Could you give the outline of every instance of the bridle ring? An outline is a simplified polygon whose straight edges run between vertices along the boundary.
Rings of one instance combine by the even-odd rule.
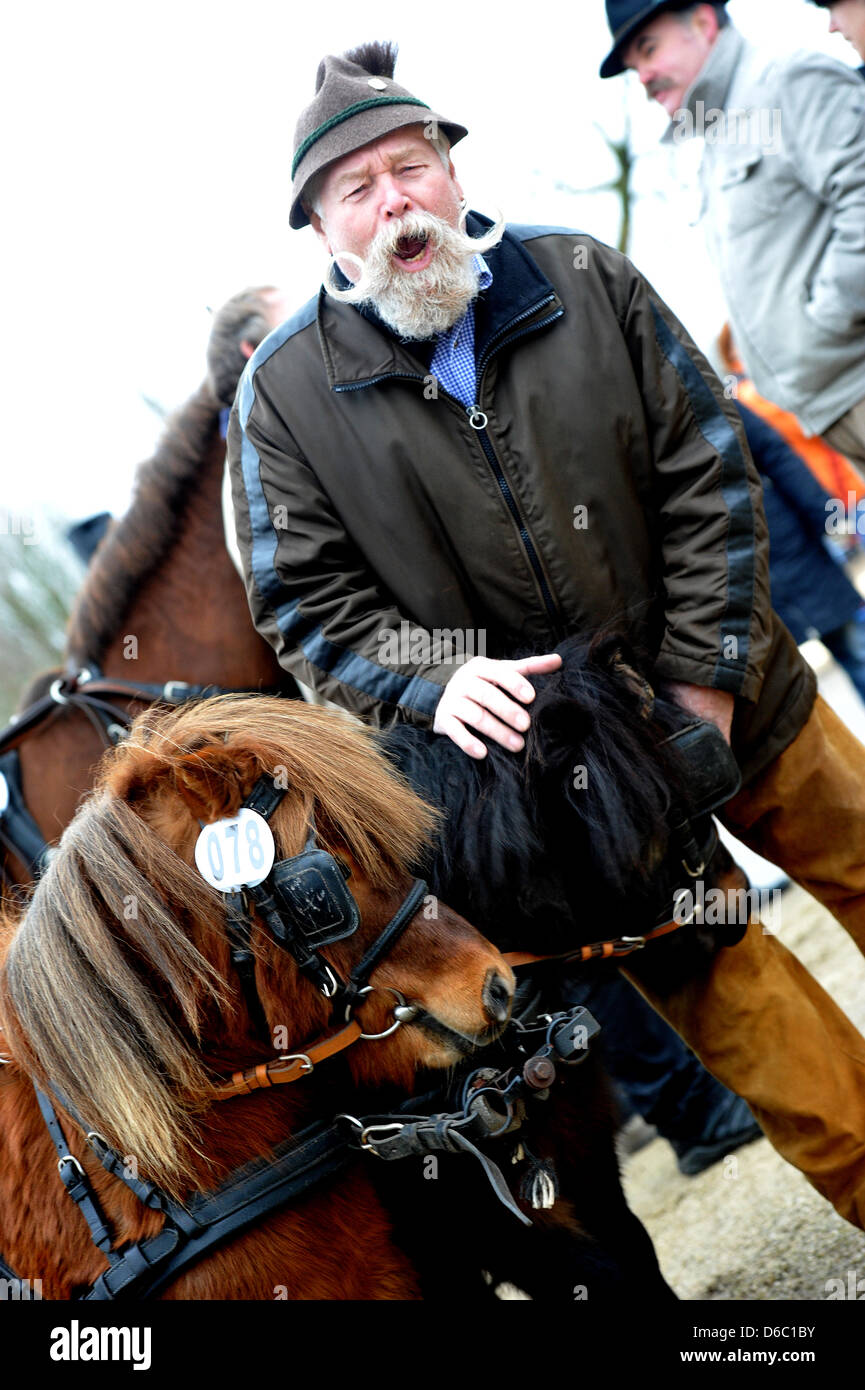
[[[384,990],[393,995],[396,1001],[396,1006],[406,1008],[406,1002],[401,992],[391,986],[381,985],[367,985],[359,991],[359,995],[365,995],[376,990]],[[361,1033],[359,1040],[379,1040],[389,1036],[402,1026],[403,1020],[397,1018],[391,1026],[382,1032],[373,1034]]]

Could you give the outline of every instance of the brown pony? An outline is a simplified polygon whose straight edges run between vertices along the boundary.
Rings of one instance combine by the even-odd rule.
[[[243,586],[224,546],[221,492],[226,447],[220,433],[220,402],[209,384],[204,384],[168,423],[153,457],[139,466],[132,502],[123,518],[112,525],[95,554],[68,624],[64,661],[67,677],[87,668],[120,683],[163,686],[168,681],[233,690],[270,690],[296,696],[295,683],[281,670],[272,650],[252,626]],[[46,719],[2,746],[18,749],[23,800],[46,842],[55,842],[93,781],[97,760],[107,742],[102,722],[88,719],[80,707],[58,701]],[[31,881],[30,867],[8,851],[2,857],[3,878],[22,885]],[[25,709],[64,672],[50,672],[28,689],[21,703]],[[144,703],[123,696],[105,696],[126,716],[140,712]],[[264,317],[253,322],[255,342],[269,327]],[[260,297],[264,314],[266,292],[249,292],[246,298]],[[250,323],[241,323],[237,332],[250,333]]]
[[[256,1029],[231,966],[224,903],[192,867],[200,825],[235,813],[262,773],[282,774],[289,789],[271,820],[278,857],[299,854],[313,819],[320,845],[345,861],[362,922],[356,933],[322,952],[335,971],[348,975],[405,896],[410,873],[436,818],[381,757],[369,732],[323,710],[263,696],[216,698],[169,713],[148,712],[135,722],[129,741],[106,755],[97,787],[76,815],[20,922],[5,919],[0,950],[0,1007],[6,1063],[0,1073],[0,1254],[21,1279],[40,1278],[47,1298],[70,1298],[108,1266],[57,1176],[57,1156],[37,1107],[32,1080],[55,1091],[145,1177],[180,1199],[216,1186],[225,1175],[308,1124],[322,1102],[317,1078],[228,1100],[215,1100],[215,1089],[233,1070],[273,1057],[273,1045]],[[350,1167],[337,1185],[321,1188],[210,1254],[163,1293],[168,1299],[411,1298],[419,1295],[413,1266],[391,1239],[389,1220],[362,1168]],[[384,1079],[410,1093],[417,1066],[443,1068],[460,1059],[449,1039],[458,1034],[469,1044],[487,1042],[501,1030],[507,1008],[489,1006],[491,981],[499,1001],[510,999],[514,978],[494,946],[441,904],[435,921],[418,912],[370,977],[374,988],[356,1011],[365,1033],[382,1033],[391,1021],[391,985],[451,1030],[443,1039],[409,1024],[383,1040],[359,1042],[344,1053],[354,1083],[369,1086]],[[269,1031],[284,1029],[282,1048],[295,1053],[328,1029],[329,1005],[254,916],[252,935],[256,986]],[[78,1124],[58,1104],[69,1155],[84,1166],[118,1246],[158,1231],[163,1220],[97,1163]]]

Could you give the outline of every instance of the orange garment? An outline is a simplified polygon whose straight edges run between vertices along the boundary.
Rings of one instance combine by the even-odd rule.
[[[726,369],[738,378],[737,394],[739,400],[763,418],[780,433],[793,450],[803,459],[829,496],[839,499],[847,506],[849,493],[854,493],[857,501],[865,497],[865,482],[856,467],[843,455],[837,452],[819,436],[806,436],[797,417],[761,396],[752,382],[745,374],[744,366],[738,355],[729,327],[726,323],[719,337],[719,347]]]
[[[865,484],[860,473],[846,457],[834,450],[819,436],[806,437],[796,416],[782,409],[759,395],[753,383],[747,378],[742,378],[738,388],[738,398],[774,427],[809,467],[823,488],[831,497],[841,499],[846,505],[849,492],[855,493],[857,501],[865,496]]]

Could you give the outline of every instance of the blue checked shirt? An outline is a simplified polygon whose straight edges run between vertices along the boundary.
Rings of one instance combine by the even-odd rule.
[[[445,390],[458,399],[469,409],[476,404],[475,318],[472,302],[462,318],[444,333],[440,335],[430,366],[430,372]],[[486,290],[492,282],[492,275],[482,256],[476,255],[473,262],[478,272],[478,290]]]

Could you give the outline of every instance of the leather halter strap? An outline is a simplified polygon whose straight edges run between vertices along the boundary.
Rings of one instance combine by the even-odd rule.
[[[294,1082],[310,1074],[319,1063],[342,1052],[364,1036],[361,1025],[349,1016],[357,1000],[367,987],[368,978],[383,956],[387,953],[415,915],[427,892],[428,886],[424,880],[416,880],[391,919],[351,973],[347,982],[341,981],[333,969],[329,967],[340,986],[338,1003],[345,1006],[346,1025],[337,1032],[305,1048],[301,1052],[290,1054],[234,1072],[230,1079],[218,1086],[214,1093],[214,1099],[222,1101],[257,1090]]]
[[[363,1031],[358,1020],[352,1020],[345,1028],[315,1044],[308,1046],[304,1052],[280,1057],[233,1073],[230,1079],[218,1087],[212,1095],[215,1100],[222,1101],[257,1090],[294,1082],[311,1073],[318,1064],[330,1057],[338,1054],[360,1039]]]
[[[16,857],[33,879],[37,878],[44,868],[49,847],[37,823],[28,810],[24,798],[21,777],[19,754],[15,748],[0,754],[0,774],[5,780],[8,800],[5,811],[0,812],[0,844]],[[11,877],[3,873],[2,877],[12,883]]]
[[[569,949],[560,953],[536,954],[525,951],[503,952],[504,959],[514,970],[523,966],[555,961],[586,963],[591,960],[625,957],[641,949],[647,944],[691,924],[692,915],[681,921],[674,915],[639,935],[611,938]],[[671,832],[678,844],[683,869],[691,879],[696,879],[712,861],[720,845],[718,832],[710,821],[707,836],[701,840],[697,840],[691,820],[679,810],[674,816]]]
[[[345,990],[347,1015],[358,996],[367,985],[370,976],[385,954],[387,954],[406,928],[422,904],[428,891],[428,885],[424,880],[415,879],[408,893],[393,916],[359,962],[351,972]]]
[[[190,700],[216,695],[253,693],[280,694],[279,690],[272,688],[252,691],[248,689],[223,687],[215,684],[193,684],[178,680],[169,680],[163,683],[131,682],[104,676],[93,666],[56,677],[48,692],[22,711],[13,715],[5,729],[0,730],[0,750],[14,746],[28,733],[61,707],[66,706],[77,709],[89,717],[108,747],[118,740],[114,730],[125,731],[133,720],[128,711],[111,703],[112,698],[145,704],[162,703],[178,706]]]
[[[679,929],[686,924],[673,918],[638,936],[614,938],[585,945],[559,953],[543,954],[515,951],[502,953],[504,960],[513,968],[553,961],[567,962],[572,961],[586,962],[590,960],[626,956],[640,949],[649,942]]]

